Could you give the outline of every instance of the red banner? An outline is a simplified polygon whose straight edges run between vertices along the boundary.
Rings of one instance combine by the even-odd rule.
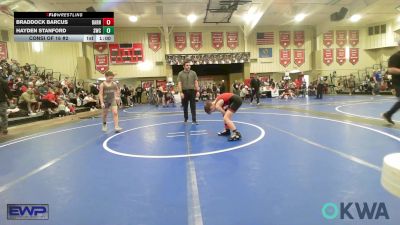
[[[345,30],[337,30],[336,33],[336,43],[339,47],[343,47],[346,43],[347,45],[347,31]]]
[[[179,50],[180,51],[184,50],[187,46],[186,37],[186,32],[174,32],[174,36],[175,48]]]
[[[233,50],[234,49],[237,47],[238,47],[238,32],[227,32],[227,46],[231,49]]]
[[[100,55],[95,55],[95,66],[96,70],[103,74],[107,71],[109,70],[108,55],[104,54]]]
[[[143,47],[141,43],[110,43],[109,46],[110,58],[110,62],[113,64],[127,64],[136,63],[140,61],[144,61]]]
[[[359,31],[357,30],[350,30],[349,33],[349,42],[353,47],[357,45],[359,42]]]
[[[105,42],[95,42],[97,43],[93,43],[93,45],[94,49],[95,49],[99,52],[103,52],[106,48],[107,50],[107,43]]]
[[[333,31],[328,31],[327,33],[323,33],[323,43],[326,47],[330,47],[333,43]]]
[[[337,48],[336,51],[336,60],[339,65],[343,65],[346,61],[345,53],[345,49],[343,48]]]
[[[147,92],[149,88],[154,86],[154,80],[148,80],[146,81],[141,81],[141,84],[142,88],[146,90]]]
[[[161,33],[148,33],[148,44],[149,48],[153,50],[155,52],[157,52],[161,47]]]
[[[327,65],[329,66],[333,61],[333,49],[323,49],[323,62]]]
[[[303,49],[295,49],[294,52],[294,62],[298,67],[299,65],[299,67],[303,65],[305,61],[305,50]]]
[[[5,59],[9,58],[8,57],[8,53],[7,44],[6,42],[0,42],[0,60]]]
[[[303,46],[305,41],[304,32],[305,31],[294,31],[294,43],[298,48],[299,46],[299,48]]]
[[[358,63],[359,59],[359,49],[357,48],[350,48],[349,51],[349,56],[350,54],[349,59],[350,63],[352,63],[354,65]]]
[[[198,51],[202,46],[202,33],[200,32],[190,32],[190,46],[196,51]]]
[[[224,45],[223,32],[211,32],[211,39],[213,48],[215,48],[217,50],[221,49],[223,46]]]
[[[291,62],[291,50],[289,49],[280,49],[280,64],[285,67],[287,67]]]
[[[279,40],[280,44],[283,48],[287,48],[290,44],[290,31],[280,31],[279,34]]]

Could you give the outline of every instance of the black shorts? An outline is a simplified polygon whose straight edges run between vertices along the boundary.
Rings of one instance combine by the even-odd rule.
[[[229,106],[227,110],[229,110],[235,113],[240,107],[242,103],[242,99],[238,96],[237,95],[233,95],[229,100],[230,102]]]

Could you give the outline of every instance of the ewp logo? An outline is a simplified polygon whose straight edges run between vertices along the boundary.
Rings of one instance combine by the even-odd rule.
[[[367,219],[374,219],[376,220],[382,217],[386,219],[390,219],[385,204],[381,202],[380,203],[374,202],[372,206],[365,202],[361,204],[357,202],[340,203],[340,210],[336,203],[329,202],[324,204],[321,210],[324,218],[330,220],[337,218],[340,213],[340,219],[345,219],[347,218],[353,220],[355,215],[359,217],[357,218],[362,220]],[[355,207],[356,210],[350,210]]]
[[[47,204],[7,204],[7,219],[10,220],[48,220],[49,218],[49,205]]]

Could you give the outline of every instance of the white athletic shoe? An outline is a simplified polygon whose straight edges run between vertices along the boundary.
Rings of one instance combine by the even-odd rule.
[[[105,132],[107,131],[107,126],[108,125],[104,124],[102,126],[102,131]]]
[[[123,128],[119,127],[115,127],[115,129],[114,129],[117,134],[119,132],[122,131]]]

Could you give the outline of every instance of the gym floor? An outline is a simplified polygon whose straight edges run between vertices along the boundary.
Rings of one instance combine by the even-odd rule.
[[[124,128],[123,132],[115,134],[109,113],[108,133],[101,132],[101,118],[91,118],[49,129],[31,135],[0,143],[0,224],[117,225],[250,225],[271,224],[275,225],[338,224],[386,225],[400,224],[400,199],[386,191],[380,183],[382,160],[385,155],[400,151],[400,112],[394,116],[396,126],[389,126],[380,117],[380,113],[388,110],[396,100],[393,96],[326,96],[321,100],[310,98],[299,98],[291,100],[263,99],[260,106],[251,105],[246,101],[234,116],[234,120],[242,136],[241,140],[232,142],[215,134],[224,128],[220,113],[204,114],[202,102],[197,103],[199,126],[183,122],[183,114],[180,107],[157,108],[149,105],[140,105],[120,111],[120,126]],[[17,221],[7,220],[7,204],[49,204],[49,220],[21,220]],[[338,205],[353,203],[347,210],[354,218],[338,216],[332,219],[325,218],[322,208],[327,202]],[[372,208],[374,203],[383,203],[389,218],[380,215],[376,206],[373,219],[360,219],[355,203]],[[326,211],[330,216],[336,213]]]

